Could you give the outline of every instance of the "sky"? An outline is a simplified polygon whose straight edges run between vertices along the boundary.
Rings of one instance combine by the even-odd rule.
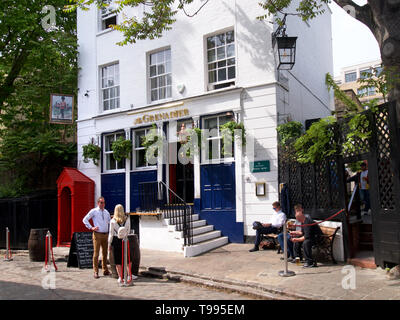
[[[380,53],[378,44],[371,32],[366,26],[349,15],[344,10],[334,3],[330,4],[333,13],[332,18],[333,60],[334,66],[334,76],[338,76],[341,68],[356,64],[380,59]],[[355,2],[360,5],[366,4],[366,0],[356,0]]]

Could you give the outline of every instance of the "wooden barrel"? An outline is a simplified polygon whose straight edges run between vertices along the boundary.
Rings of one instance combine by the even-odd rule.
[[[29,255],[30,261],[41,261],[39,262],[45,261],[45,247],[46,235],[49,229],[48,228],[44,228],[42,229],[31,229],[30,231],[30,235],[28,241],[28,245]]]

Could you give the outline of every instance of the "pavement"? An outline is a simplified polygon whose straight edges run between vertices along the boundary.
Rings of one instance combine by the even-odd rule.
[[[247,251],[254,245],[231,243],[198,256],[185,259],[182,254],[161,251],[141,249],[140,275],[144,276],[189,283],[201,286],[242,294],[255,299],[294,300],[400,300],[400,278],[394,279],[389,278],[387,272],[381,268],[369,269],[347,265],[343,263],[334,264],[328,263],[319,263],[317,268],[304,268],[295,264],[288,263],[288,270],[296,273],[291,277],[281,277],[278,272],[285,269],[284,262],[280,259],[281,255],[274,250],[262,250],[254,252]],[[54,248],[55,261],[65,261],[70,248]],[[26,264],[29,264],[29,259],[26,255]]]

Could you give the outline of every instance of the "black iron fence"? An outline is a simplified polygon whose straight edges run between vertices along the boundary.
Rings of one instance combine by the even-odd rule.
[[[183,231],[184,245],[188,246],[193,244],[193,234],[192,229],[193,225],[192,212],[192,207],[189,205],[164,183],[155,181],[156,182],[147,182],[139,183],[140,210],[144,212],[158,212],[163,215],[163,217],[170,220],[171,224],[176,225],[177,231]]]
[[[5,230],[7,226],[10,231],[10,244],[12,249],[27,249],[30,230],[34,228],[49,228],[55,242],[57,238],[57,221],[58,217],[57,212],[57,191],[49,191],[34,195],[12,199],[0,199],[0,247],[5,249],[6,243],[6,239]]]
[[[376,108],[363,112],[363,121],[352,121],[353,118],[342,119],[328,129],[333,133],[331,144],[335,143],[338,147],[336,156],[324,159],[316,163],[301,164],[295,160],[293,148],[285,146],[278,148],[278,177],[279,183],[286,183],[292,208],[295,203],[302,203],[306,213],[308,213],[315,219],[325,219],[342,208],[346,208],[349,201],[349,194],[347,194],[345,165],[362,160],[368,160],[369,193],[371,198],[372,224],[375,261],[377,265],[383,266],[387,263],[400,263],[400,238],[396,235],[400,234],[400,130],[397,122],[396,103],[391,102],[383,104]],[[348,222],[347,215],[341,214],[335,219],[343,223],[343,238],[348,240]],[[350,145],[348,137],[355,130],[362,133],[352,137]],[[345,241],[345,257],[347,249],[347,241]],[[289,216],[293,216],[293,208]]]

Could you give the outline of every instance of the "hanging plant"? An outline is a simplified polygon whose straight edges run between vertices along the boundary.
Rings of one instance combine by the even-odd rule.
[[[158,141],[162,141],[162,136],[158,133],[157,128],[157,126],[153,124],[152,129],[149,133],[142,137],[142,141],[141,142],[146,151],[145,154],[145,160],[148,161],[147,156],[149,154],[154,154],[154,157],[158,157]]]
[[[113,156],[115,160],[119,162],[120,161],[124,159],[129,159],[131,154],[132,148],[132,142],[131,140],[127,140],[122,137],[120,137],[112,143],[111,148],[113,152]]]
[[[220,126],[221,132],[228,129],[229,130],[230,130],[232,137],[232,141],[234,141],[234,136],[235,130],[241,130],[242,146],[245,146],[246,144],[246,131],[243,123],[238,123],[234,121],[230,121]]]
[[[92,140],[89,144],[85,145],[82,146],[83,152],[83,160],[85,163],[89,163],[90,159],[91,159],[96,166],[99,164],[101,149],[98,145],[94,144],[94,140],[92,138]]]
[[[194,152],[198,152],[198,151],[201,146],[201,137],[202,133],[200,128],[194,127],[196,128],[186,129],[184,135],[184,139],[180,139],[180,142],[183,147],[181,152],[185,152],[183,151],[186,150],[186,157],[191,158],[195,155],[191,155],[191,150],[194,149]],[[193,140],[193,136],[197,136],[197,145],[191,140]],[[193,148],[190,147],[193,145]]]
[[[245,128],[243,124],[244,123],[237,123],[234,121],[230,121],[220,126],[220,129],[224,136],[224,131],[229,130],[231,135],[232,143],[234,142],[235,136],[235,130],[241,130],[242,147],[246,145],[246,135]],[[226,151],[225,148],[225,142],[222,146],[222,154],[224,154],[224,156],[232,157],[233,155],[231,151],[230,150]]]

